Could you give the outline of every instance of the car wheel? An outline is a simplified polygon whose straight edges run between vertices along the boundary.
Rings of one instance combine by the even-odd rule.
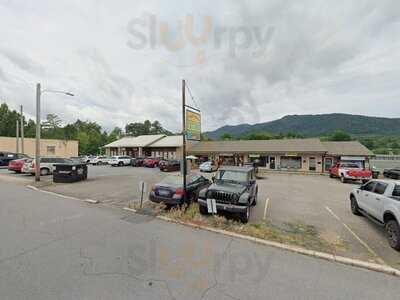
[[[123,162],[119,161],[121,162],[118,162],[118,166],[120,167],[123,166]]]
[[[252,206],[256,206],[257,205],[258,191],[257,189],[255,196],[254,195],[254,200],[252,204]]]
[[[387,222],[385,227],[387,232],[388,238],[389,243],[392,248],[398,251],[400,250],[400,229],[399,225],[396,220],[391,220]]]
[[[357,216],[361,215],[357,201],[355,197],[353,196],[351,196],[350,201],[351,206],[351,210],[354,215],[359,215]]]
[[[203,206],[199,205],[199,208],[200,214],[204,215],[208,215],[208,210],[206,206]]]
[[[340,180],[342,183],[346,183],[347,181],[343,175],[341,175]]]
[[[40,174],[41,176],[45,176],[49,175],[50,171],[49,169],[45,168],[41,169],[40,170]]]
[[[249,204],[246,208],[246,211],[245,212],[240,214],[240,216],[239,216],[242,223],[247,223],[249,221],[250,215],[250,208]]]

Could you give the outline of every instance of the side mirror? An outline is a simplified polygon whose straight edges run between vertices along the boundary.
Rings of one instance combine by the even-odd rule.
[[[249,184],[252,185],[256,183],[256,181],[257,180],[253,179],[249,181]]]

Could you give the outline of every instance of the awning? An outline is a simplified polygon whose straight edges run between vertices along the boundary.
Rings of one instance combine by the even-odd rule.
[[[365,157],[357,156],[341,156],[341,160],[344,161],[365,161]]]

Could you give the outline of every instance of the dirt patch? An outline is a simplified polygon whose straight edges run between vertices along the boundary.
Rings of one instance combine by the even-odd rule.
[[[324,238],[317,230],[314,226],[309,225],[298,222],[296,223],[286,223],[278,225],[265,221],[259,223],[245,224],[222,216],[216,215],[205,216],[200,214],[199,209],[197,204],[193,204],[187,207],[176,207],[168,209],[163,205],[151,204],[142,210],[135,205],[131,206],[140,213],[148,214],[150,206],[153,215],[162,215],[178,221],[225,230],[262,239],[305,248],[310,250],[319,251],[335,254],[339,249],[343,250],[346,246],[342,241],[329,239]]]

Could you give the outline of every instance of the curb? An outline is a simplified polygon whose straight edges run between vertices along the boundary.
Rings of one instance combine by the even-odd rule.
[[[271,241],[265,240],[228,231],[195,224],[191,223],[188,223],[176,220],[163,216],[157,216],[158,219],[168,222],[182,225],[191,227],[229,236],[254,242],[260,244],[288,251],[295,253],[325,260],[355,267],[367,269],[373,271],[379,272],[394,276],[400,277],[400,270],[395,269],[389,266],[382,265],[345,257],[341,256],[338,256],[323,252],[315,251]]]

